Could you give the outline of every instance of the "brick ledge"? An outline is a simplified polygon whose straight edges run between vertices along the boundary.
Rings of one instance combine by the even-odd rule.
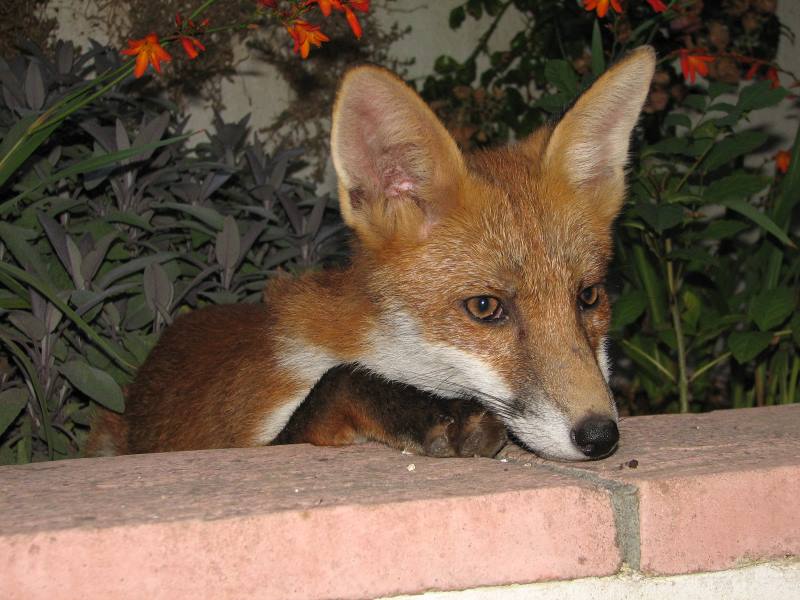
[[[748,561],[800,556],[800,436],[800,405],[691,415],[629,418],[621,422],[623,445],[618,453],[603,461],[582,464],[545,462],[514,447],[504,451],[504,462],[479,459],[435,459],[406,455],[378,446],[335,449],[299,446],[86,459],[0,468],[0,565],[0,596],[5,598],[114,597],[192,598],[358,598],[612,575],[626,564],[647,574],[661,575],[726,570]]]

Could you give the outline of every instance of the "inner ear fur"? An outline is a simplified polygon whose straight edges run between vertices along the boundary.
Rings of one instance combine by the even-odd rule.
[[[543,166],[546,172],[558,174],[583,198],[593,202],[593,210],[606,214],[610,222],[621,208],[624,197],[624,170],[628,163],[630,138],[648,94],[655,67],[656,55],[651,47],[645,46],[634,50],[606,72],[576,101],[554,128],[545,149]]]
[[[465,171],[463,158],[455,142],[435,115],[413,90],[392,73],[374,66],[360,66],[349,71],[341,83],[334,108],[331,141],[332,156],[339,182],[339,197],[343,219],[364,239],[381,239],[397,234],[423,237],[431,225],[458,202]]]

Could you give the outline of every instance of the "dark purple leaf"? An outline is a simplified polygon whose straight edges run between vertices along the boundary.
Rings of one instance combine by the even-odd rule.
[[[45,89],[43,77],[39,65],[34,61],[30,61],[25,80],[25,95],[28,106],[32,109],[38,111],[43,107],[45,98]]]

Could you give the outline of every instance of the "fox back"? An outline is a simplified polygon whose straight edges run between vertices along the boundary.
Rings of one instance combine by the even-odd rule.
[[[331,146],[343,218],[357,236],[349,268],[270,282],[262,307],[220,307],[178,319],[159,343],[129,391],[125,426],[99,426],[93,443],[131,452],[271,443],[325,372],[343,363],[444,398],[473,397],[502,421],[520,442],[543,456],[567,460],[594,458],[612,452],[618,440],[616,408],[607,384],[609,367],[604,345],[611,312],[604,281],[612,247],[611,226],[623,203],[630,136],[648,92],[656,58],[650,48],[637,49],[599,78],[554,125],[547,126],[512,146],[464,155],[427,105],[399,79],[381,68],[366,66],[350,70],[341,84],[334,110]]]

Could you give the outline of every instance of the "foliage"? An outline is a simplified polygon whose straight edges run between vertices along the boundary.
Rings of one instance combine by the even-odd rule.
[[[0,462],[9,463],[77,455],[85,434],[92,402],[120,412],[123,408],[123,389],[163,328],[180,312],[206,304],[258,300],[266,278],[282,271],[292,271],[342,259],[342,228],[329,196],[319,196],[293,176],[300,153],[294,150],[267,156],[260,141],[249,133],[247,118],[232,124],[217,119],[206,140],[189,149],[183,131],[184,118],[171,106],[147,94],[142,80],[125,79],[93,102],[78,108],[61,122],[58,135],[41,142],[18,169],[11,171],[0,198]],[[21,55],[8,63],[1,62],[0,136],[5,140],[0,156],[7,155],[7,142],[36,116],[70,96],[93,73],[105,73],[121,67],[116,53],[97,45],[81,55],[69,44],[59,44],[53,62],[41,54]]]
[[[623,356],[614,382],[623,410],[629,413],[702,410],[800,401],[800,317],[797,310],[800,287],[800,266],[794,229],[800,192],[800,144],[795,140],[787,174],[773,174],[770,161],[753,157],[772,142],[766,133],[748,124],[751,113],[790,101],[778,78],[793,79],[773,62],[781,26],[774,14],[775,3],[672,1],[657,13],[658,1],[628,0],[619,15],[612,7],[603,19],[587,10],[592,4],[560,0],[470,0],[454,8],[449,24],[456,29],[467,17],[491,16],[491,23],[472,54],[462,63],[444,55],[437,60],[435,73],[424,81],[423,91],[465,147],[480,146],[524,134],[556,115],[625,51],[644,43],[654,43],[661,59],[641,125],[636,135],[630,197],[618,225],[616,261],[611,272],[617,288],[612,333]],[[489,51],[490,36],[508,10],[521,12],[520,28],[507,49]],[[479,57],[487,56],[490,66],[478,72]]]

